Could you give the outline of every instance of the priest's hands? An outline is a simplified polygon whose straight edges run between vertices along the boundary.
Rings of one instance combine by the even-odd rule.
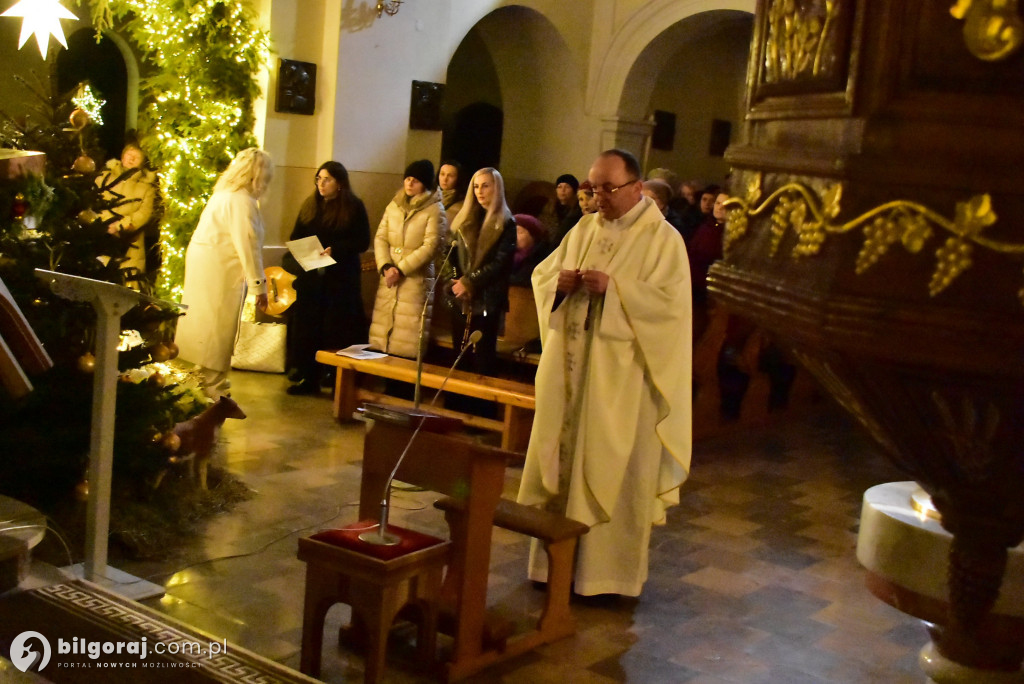
[[[609,277],[606,273],[595,270],[581,271],[580,275],[582,286],[592,295],[604,295],[607,289]]]
[[[606,273],[595,270],[580,271],[576,270],[561,270],[558,276],[556,289],[565,294],[570,294],[580,287],[584,288],[591,295],[602,295],[606,293],[609,277]]]

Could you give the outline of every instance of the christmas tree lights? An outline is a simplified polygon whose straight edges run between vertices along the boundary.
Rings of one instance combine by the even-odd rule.
[[[140,96],[143,104],[138,123],[142,144],[159,173],[165,210],[162,226],[164,262],[158,287],[161,296],[180,300],[183,280],[185,250],[217,177],[239,150],[255,145],[253,104],[261,92],[255,76],[269,58],[269,37],[247,3],[216,0],[98,0],[92,3],[92,19],[98,30],[114,27],[136,45],[144,65]]]

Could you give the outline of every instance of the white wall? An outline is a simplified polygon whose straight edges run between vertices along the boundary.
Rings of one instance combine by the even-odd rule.
[[[532,179],[551,180],[563,171],[583,175],[594,157],[609,141],[624,142],[639,154],[648,126],[641,120],[649,114],[663,64],[679,48],[676,44],[645,55],[648,45],[685,18],[721,8],[753,12],[755,0],[525,0],[418,0],[403,3],[397,15],[377,18],[371,2],[344,1],[333,17],[328,7],[339,4],[320,0],[259,0],[272,5],[272,36],[281,55],[301,59],[302,50],[327,51],[332,36],[338,38],[333,59],[325,55],[322,63],[333,62],[338,70],[335,89],[321,91],[332,100],[333,112],[318,115],[330,118],[330,131],[325,133],[323,117],[316,126],[294,121],[296,114],[281,122],[268,112],[266,131],[267,149],[281,148],[286,169],[267,203],[267,216],[289,225],[315,166],[307,150],[323,148],[324,137],[330,137],[330,154],[317,156],[318,161],[331,157],[348,167],[355,191],[365,200],[373,225],[398,187],[405,164],[419,157],[439,161],[441,132],[408,130],[411,81],[446,82],[450,60],[465,38],[484,46],[495,73],[505,122],[501,167],[511,187]],[[448,105],[484,92],[493,98],[493,87],[487,86],[472,94],[448,91]],[[628,87],[634,66],[644,77],[638,81],[641,97]],[[668,109],[680,106],[666,97],[658,107]],[[285,44],[295,48],[291,56],[282,52]],[[275,217],[272,201],[282,206]]]
[[[338,33],[334,28],[341,22],[339,4],[318,0],[262,0],[258,7],[266,29],[270,32],[272,55],[262,82],[264,97],[257,105],[257,136],[275,161],[275,178],[262,202],[266,231],[265,244],[278,246],[288,239],[301,203],[314,189],[313,178],[319,165],[332,158],[334,137],[334,104],[336,100]],[[317,66],[316,101],[313,115],[275,112],[279,65],[281,58],[313,63]]]
[[[730,24],[697,36],[677,50],[657,77],[649,101],[649,112],[656,109],[676,113],[676,133],[673,151],[651,150],[647,168],[666,167],[676,171],[680,178],[694,178],[720,184],[729,167],[721,157],[710,157],[708,151],[712,119],[731,121],[733,140],[739,134],[743,111],[743,97],[752,22],[746,22],[747,28]]]

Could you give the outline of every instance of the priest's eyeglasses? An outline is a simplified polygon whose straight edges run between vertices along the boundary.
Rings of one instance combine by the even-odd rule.
[[[589,194],[611,195],[628,186],[636,183],[639,179],[633,179],[617,186],[611,186],[610,183],[605,183],[599,186],[595,186],[588,181],[581,182],[579,189]]]

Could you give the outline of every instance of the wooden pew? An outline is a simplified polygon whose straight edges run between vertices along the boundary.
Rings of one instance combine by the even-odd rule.
[[[501,447],[510,451],[524,452],[528,443],[535,405],[534,385],[530,384],[455,370],[445,386],[445,392],[468,396],[495,402],[503,406],[503,420],[496,420],[436,407],[429,409],[441,414],[460,418],[467,425],[502,433]],[[370,376],[412,383],[416,381],[416,363],[412,360],[393,356],[369,360],[340,356],[329,350],[321,350],[316,353],[317,362],[337,368],[334,398],[334,417],[339,420],[348,420],[363,401],[411,407],[411,401],[390,396],[361,387],[359,380],[361,376]],[[447,368],[430,364],[423,364],[422,387],[432,389],[439,388],[448,372]]]

